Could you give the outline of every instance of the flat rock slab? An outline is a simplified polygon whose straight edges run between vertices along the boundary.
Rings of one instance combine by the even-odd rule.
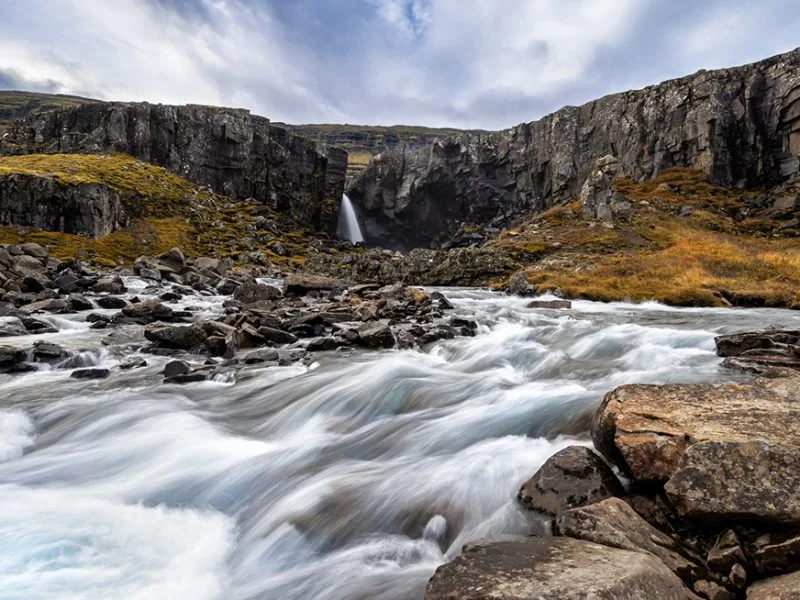
[[[733,519],[800,524],[800,496],[796,493],[800,487],[800,447],[760,441],[735,442],[706,441],[692,445],[684,452],[674,474],[664,487],[678,513],[685,518],[708,520]]]
[[[678,600],[697,599],[661,561],[650,554],[617,549],[577,539],[527,537],[465,547],[463,554],[452,562],[439,567],[427,586],[425,600],[583,600],[591,598],[606,598],[618,600]]]
[[[800,572],[796,572],[756,582],[747,591],[747,600],[800,600]]]
[[[593,422],[593,437],[596,447],[610,459],[620,465],[636,480],[647,482],[664,482],[672,476],[683,453],[690,445],[704,441],[726,441],[745,442],[753,440],[764,440],[787,445],[800,446],[800,377],[788,377],[775,379],[760,379],[749,385],[625,385],[607,394]]]

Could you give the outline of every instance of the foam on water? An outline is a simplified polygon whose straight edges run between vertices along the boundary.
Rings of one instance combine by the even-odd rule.
[[[436,566],[456,556],[464,543],[492,535],[527,532],[532,525],[513,499],[520,484],[557,450],[571,443],[587,444],[588,419],[606,391],[622,383],[728,381],[740,376],[720,369],[712,339],[717,333],[774,326],[799,327],[800,316],[785,311],[681,310],[655,305],[575,303],[572,311],[528,310],[527,301],[476,290],[449,290],[457,313],[479,321],[478,337],[444,341],[426,350],[324,356],[314,365],[264,369],[252,378],[178,386],[161,384],[157,374],[166,358],[147,357],[150,366],[98,382],[70,380],[68,371],[44,371],[0,379],[5,404],[0,415],[0,598],[69,598],[253,600],[272,597],[293,600],[418,600]],[[114,366],[116,359],[96,350],[102,333],[82,329],[77,335],[100,365]],[[221,298],[185,299],[211,312],[219,309]],[[129,280],[142,298],[159,292]]]

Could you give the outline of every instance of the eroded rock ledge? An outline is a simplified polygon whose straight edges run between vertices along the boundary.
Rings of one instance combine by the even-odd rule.
[[[437,570],[426,591],[427,600],[502,598],[506,600],[584,598],[703,598],[713,600],[800,598],[800,449],[800,374],[784,369],[743,385],[627,385],[608,393],[596,415],[592,434],[600,455],[585,447],[570,447],[554,455],[520,490],[521,506],[551,520],[555,537],[532,537],[466,546],[461,557]],[[768,344],[746,337],[721,341],[722,351]],[[623,486],[609,466],[625,476]],[[780,332],[770,332],[771,339],[785,340]]]

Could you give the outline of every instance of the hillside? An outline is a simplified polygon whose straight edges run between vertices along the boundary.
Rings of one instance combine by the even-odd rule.
[[[12,120],[33,115],[37,115],[49,111],[62,108],[70,108],[82,104],[99,102],[95,100],[73,96],[49,94],[19,91],[0,91],[0,131],[6,128]]]
[[[341,125],[333,124],[312,124],[302,125],[280,124],[294,133],[314,140],[323,147],[337,146],[347,151],[349,155],[348,166],[348,184],[363,173],[373,156],[400,146],[415,148],[426,146],[438,139],[444,139],[465,132],[459,129],[400,125],[392,126]]]

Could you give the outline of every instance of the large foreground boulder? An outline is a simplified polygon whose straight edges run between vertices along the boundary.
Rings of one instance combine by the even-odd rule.
[[[625,385],[607,394],[593,424],[593,437],[596,447],[611,460],[622,467],[638,482],[664,482],[672,476],[683,454],[689,446],[705,441],[746,442],[757,439],[785,445],[800,446],[800,377],[762,379],[748,385]]]
[[[800,600],[800,571],[756,582],[747,591],[747,600]]]
[[[465,547],[463,554],[452,562],[439,567],[426,588],[425,600],[581,600],[592,599],[641,600],[645,598],[664,600],[694,600],[698,598],[659,560],[650,554],[619,549],[577,539],[528,537]]]

